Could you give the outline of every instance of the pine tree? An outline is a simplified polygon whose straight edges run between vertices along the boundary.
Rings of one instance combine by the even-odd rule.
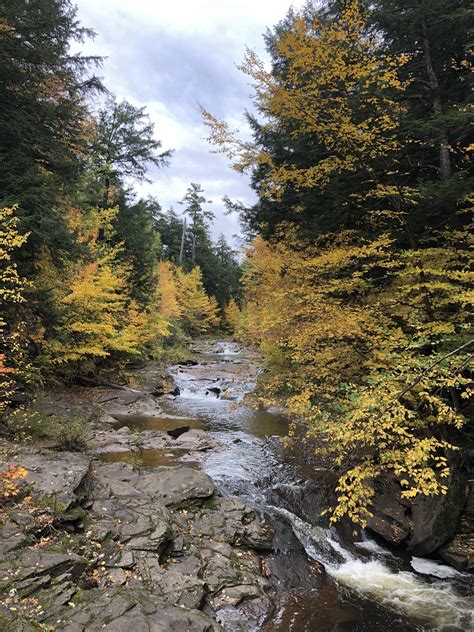
[[[21,251],[20,271],[28,276],[33,272],[36,255],[45,247],[55,252],[55,259],[67,258],[74,247],[74,240],[67,226],[61,206],[65,195],[73,191],[87,146],[90,124],[85,98],[93,89],[100,88],[99,82],[89,71],[95,59],[70,53],[70,44],[90,36],[91,32],[79,25],[76,18],[76,9],[69,0],[8,0],[0,2],[0,131],[0,192],[4,204],[17,204],[21,230],[30,232],[29,248]]]
[[[200,184],[191,183],[187,190],[185,195],[180,203],[184,206],[184,213],[190,220],[189,232],[191,239],[190,268],[193,268],[197,262],[197,253],[202,241],[206,240],[208,227],[208,222],[214,218],[214,214],[208,209],[203,209],[203,204],[208,203],[212,203],[203,195],[204,191]]]
[[[159,168],[167,164],[172,152],[168,150],[160,153],[161,142],[154,138],[154,126],[145,111],[145,107],[138,108],[124,100],[118,104],[114,96],[110,96],[98,117],[96,134],[92,149],[94,160],[103,179],[104,192],[103,204],[104,208],[116,203],[113,193],[113,187],[123,183],[126,177],[139,181],[147,180],[147,170],[152,165]]]

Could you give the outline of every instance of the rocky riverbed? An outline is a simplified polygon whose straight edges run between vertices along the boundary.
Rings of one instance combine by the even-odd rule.
[[[159,399],[177,388],[157,365],[148,364],[145,372],[135,371],[136,389],[95,388],[68,394],[63,392],[41,403],[67,415],[73,398],[77,405],[84,397],[95,412],[95,421],[91,426],[89,453],[58,452],[45,448],[4,445],[3,469],[12,464],[20,464],[28,471],[24,483],[29,491],[26,501],[8,507],[3,517],[0,538],[0,628],[6,631],[49,630],[86,631],[100,630],[171,631],[250,630],[263,623],[273,610],[272,588],[266,576],[266,558],[272,549],[273,531],[261,516],[236,498],[223,496],[198,464],[204,451],[219,450],[219,443],[190,420],[163,414]],[[120,461],[122,456],[150,454],[154,455],[153,470]],[[125,421],[151,417],[161,428],[133,432]],[[164,466],[156,466],[161,458]]]
[[[279,410],[256,409],[243,404],[243,395],[254,387],[260,370],[253,354],[225,341],[200,341],[195,358],[166,370],[150,361],[131,371],[124,386],[77,387],[46,395],[38,402],[43,414],[73,421],[79,410],[86,416],[87,452],[61,452],[50,442],[28,447],[3,443],[3,471],[11,464],[21,464],[27,471],[22,502],[8,504],[0,519],[0,629],[10,632],[39,630],[112,631],[211,630],[285,632],[412,632],[426,630],[457,632],[471,630],[474,619],[468,597],[472,523],[462,522],[459,534],[445,544],[444,558],[452,557],[457,570],[436,559],[413,557],[404,550],[388,549],[366,534],[356,542],[331,528],[321,515],[334,474],[302,453],[284,449],[281,438],[287,435],[289,419]],[[388,496],[380,505],[372,530],[390,541],[413,513],[396,506]]]

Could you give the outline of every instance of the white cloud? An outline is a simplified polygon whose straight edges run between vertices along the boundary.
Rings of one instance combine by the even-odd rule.
[[[271,0],[177,0],[173,2],[157,0],[77,0],[79,18],[82,24],[95,30],[98,36],[80,47],[85,54],[104,55],[103,75],[106,86],[120,99],[124,98],[138,106],[145,106],[155,126],[156,137],[161,141],[164,149],[176,149],[170,167],[150,174],[154,182],[137,187],[138,193],[155,195],[164,209],[172,205],[179,210],[177,203],[183,196],[191,181],[200,183],[215,202],[213,209],[216,214],[215,235],[223,231],[230,239],[238,230],[237,218],[222,215],[219,200],[226,194],[249,202],[255,198],[248,185],[248,179],[232,171],[224,157],[210,153],[210,147],[204,139],[207,133],[200,119],[197,104],[201,103],[208,109],[248,135],[248,128],[242,112],[251,105],[250,98],[251,91],[246,78],[234,67],[242,60],[246,45],[255,48],[260,55],[264,54],[263,33],[286,15],[290,6],[302,6],[304,1]]]

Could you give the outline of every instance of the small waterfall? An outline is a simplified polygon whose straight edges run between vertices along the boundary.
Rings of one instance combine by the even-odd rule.
[[[433,631],[460,632],[474,629],[474,607],[468,599],[458,595],[449,582],[438,579],[428,581],[409,571],[394,571],[381,561],[377,559],[368,560],[360,559],[341,546],[330,530],[307,523],[288,510],[271,506],[271,510],[289,521],[296,536],[304,548],[308,556],[323,564],[327,572],[338,584],[404,615]],[[441,573],[447,572],[446,577],[463,576],[449,567],[422,559],[420,564],[415,557],[414,569],[439,577]],[[380,556],[379,546],[368,539],[358,545]],[[387,553],[382,548],[382,555]]]
[[[236,345],[226,344],[223,348],[222,353],[225,355],[239,355],[242,351],[235,346]]]

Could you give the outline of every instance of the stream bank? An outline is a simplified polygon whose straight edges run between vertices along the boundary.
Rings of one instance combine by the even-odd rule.
[[[283,446],[281,440],[287,433],[289,420],[282,415],[238,405],[245,393],[253,389],[259,369],[254,355],[226,341],[206,341],[195,347],[196,360],[171,368],[169,376],[154,362],[134,371],[134,389],[119,390],[101,388],[80,390],[79,399],[88,399],[99,412],[93,430],[90,454],[55,453],[34,448],[20,450],[11,458],[27,467],[33,506],[8,515],[2,531],[5,561],[0,571],[3,595],[0,619],[6,630],[36,630],[34,620],[58,630],[126,630],[132,625],[140,630],[231,630],[406,632],[413,630],[470,631],[472,624],[467,575],[431,560],[399,556],[368,537],[356,543],[346,542],[320,518],[331,473],[317,468]],[[69,396],[53,405],[69,407]],[[39,530],[46,518],[53,521]]]

